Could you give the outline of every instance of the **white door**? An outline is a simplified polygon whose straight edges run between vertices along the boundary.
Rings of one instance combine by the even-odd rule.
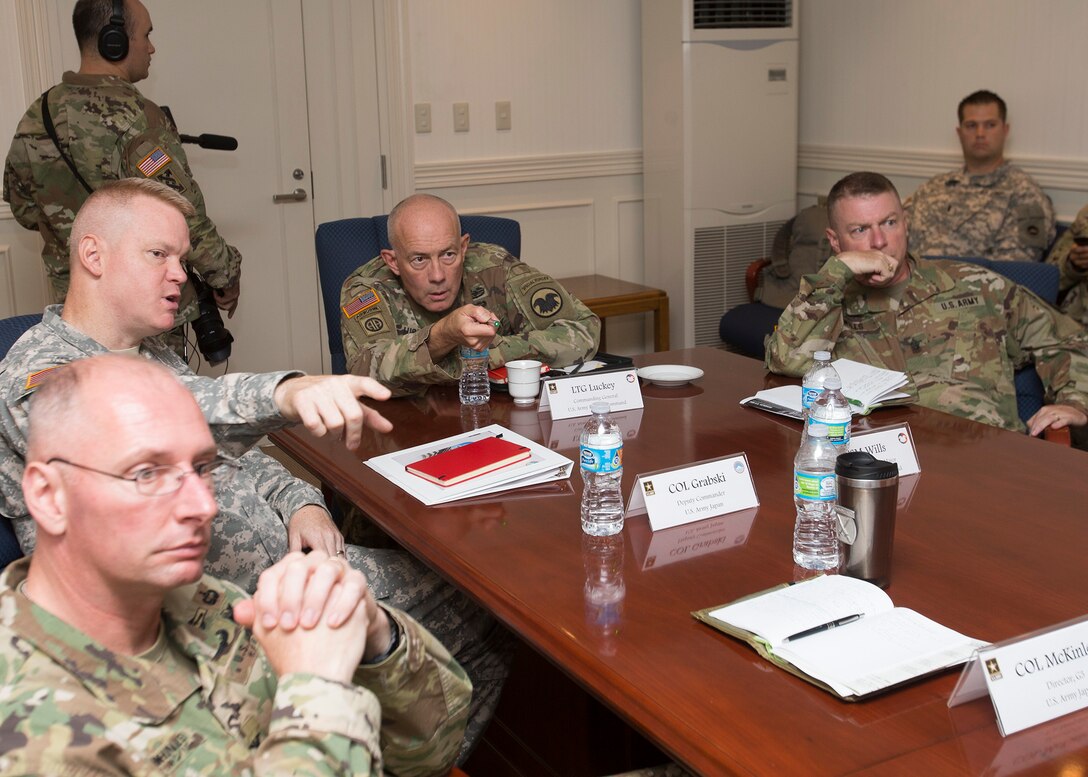
[[[237,314],[225,324],[235,337],[229,371],[264,371],[293,368],[315,373],[328,369],[314,248],[315,217],[310,125],[323,128],[332,117],[308,115],[307,63],[302,0],[144,0],[152,17],[155,52],[149,78],[137,85],[148,98],[170,108],[182,134],[214,133],[238,138],[236,152],[206,150],[192,144],[186,147],[191,168],[205,195],[207,210],[223,237],[242,252],[241,299]],[[323,79],[335,63],[328,64],[328,50],[345,49],[334,40],[337,17],[350,16],[350,47],[354,47],[352,83],[375,84],[373,0],[306,0],[306,42],[322,41],[316,51],[315,78]],[[380,176],[358,174],[352,183],[359,195],[350,216],[383,212]],[[377,102],[353,114],[370,117],[373,127],[354,134],[351,155],[378,160]],[[65,50],[66,69],[79,66],[73,41]],[[364,91],[348,87],[350,106],[370,96]],[[274,195],[301,192],[305,199],[274,203]],[[74,0],[59,0],[61,19],[69,19]],[[314,85],[320,104],[327,89],[323,82]],[[225,369],[221,366],[200,371],[219,375]],[[324,160],[328,149],[321,148],[315,156]],[[320,220],[331,217],[326,203]]]

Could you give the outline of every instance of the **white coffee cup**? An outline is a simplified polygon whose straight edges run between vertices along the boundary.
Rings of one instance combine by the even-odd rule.
[[[507,362],[505,365],[507,373],[508,387],[509,392],[517,405],[529,405],[534,403],[539,393],[540,380],[542,363],[536,360],[524,359]]]

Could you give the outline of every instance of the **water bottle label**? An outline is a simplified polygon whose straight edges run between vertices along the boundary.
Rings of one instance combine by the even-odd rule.
[[[622,445],[614,448],[593,448],[584,446],[580,447],[580,461],[581,469],[585,471],[606,474],[622,470]]]
[[[823,389],[820,387],[802,386],[802,402],[803,408],[808,409],[820,394]]]
[[[815,424],[825,425],[828,430],[827,439],[835,445],[845,445],[849,440],[849,420],[839,421],[833,421],[825,419],[817,419],[809,415],[809,427]]]
[[[795,497],[807,500],[818,501],[830,501],[836,499],[836,477],[834,473],[808,473],[794,470],[794,491]]]

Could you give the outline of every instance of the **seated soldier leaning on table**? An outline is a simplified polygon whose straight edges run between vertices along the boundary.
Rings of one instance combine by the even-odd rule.
[[[410,393],[427,384],[454,382],[460,377],[459,347],[467,346],[476,350],[490,347],[490,365],[494,368],[514,359],[533,358],[553,366],[567,366],[595,354],[599,340],[600,320],[551,277],[525,264],[497,245],[472,243],[468,234],[462,235],[457,211],[445,200],[425,193],[408,197],[391,210],[387,227],[392,247],[359,268],[346,279],[341,292],[341,330],[349,373],[372,377],[399,394]]]
[[[363,574],[335,555],[291,553],[263,572],[253,600],[233,585],[202,573],[217,509],[212,487],[230,482],[238,464],[221,457],[195,398],[165,368],[146,360],[105,354],[59,367],[32,400],[27,458],[22,487],[40,536],[34,556],[12,563],[0,578],[0,760],[5,774],[381,774],[445,774],[457,756],[468,711],[470,684],[462,670],[437,640],[405,613],[377,604]]]
[[[365,572],[371,592],[385,604],[405,610],[436,634],[467,671],[475,686],[465,757],[494,712],[510,662],[508,635],[490,616],[404,550],[348,545],[329,515],[320,492],[259,450],[249,450],[263,435],[303,418],[312,432],[343,433],[349,446],[358,446],[364,423],[384,432],[392,428],[386,419],[360,402],[357,397],[385,398],[389,392],[369,379],[356,376],[301,376],[288,373],[234,374],[215,379],[196,376],[157,336],[171,328],[185,274],[181,266],[190,245],[185,217],[193,206],[171,189],[156,181],[131,178],[102,185],[81,207],[72,230],[70,288],[64,306],[47,307],[42,322],[22,336],[0,365],[0,513],[11,520],[25,554],[34,550],[35,530],[19,488],[26,454],[27,405],[39,386],[47,384],[56,366],[113,350],[157,362],[175,373],[196,398],[210,424],[222,452],[238,458],[241,469],[230,487],[217,490],[219,512],[207,557],[207,572],[253,592],[260,573],[291,551],[310,549],[345,557],[352,567]]]
[[[918,260],[907,252],[907,224],[899,195],[890,180],[876,173],[854,173],[836,183],[828,197],[829,237],[835,255],[816,273],[803,277],[799,294],[784,311],[775,332],[767,339],[766,366],[773,372],[801,377],[809,367],[815,350],[832,350],[834,355],[907,373],[921,405],[1020,432],[1025,427],[1018,417],[1013,375],[1017,368],[1033,363],[1052,400],[1028,421],[1028,432],[1038,436],[1045,428],[1088,425],[1088,333],[1073,320],[1053,310],[1032,293],[997,274],[970,264],[937,260]]]

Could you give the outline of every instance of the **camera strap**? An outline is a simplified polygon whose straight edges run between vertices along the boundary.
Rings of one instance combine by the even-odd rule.
[[[48,104],[48,95],[52,87],[42,94],[41,98],[43,123],[46,131],[61,156],[77,180],[90,195],[94,190],[80,174],[73,161],[65,152],[61,145],[50,114]]]

